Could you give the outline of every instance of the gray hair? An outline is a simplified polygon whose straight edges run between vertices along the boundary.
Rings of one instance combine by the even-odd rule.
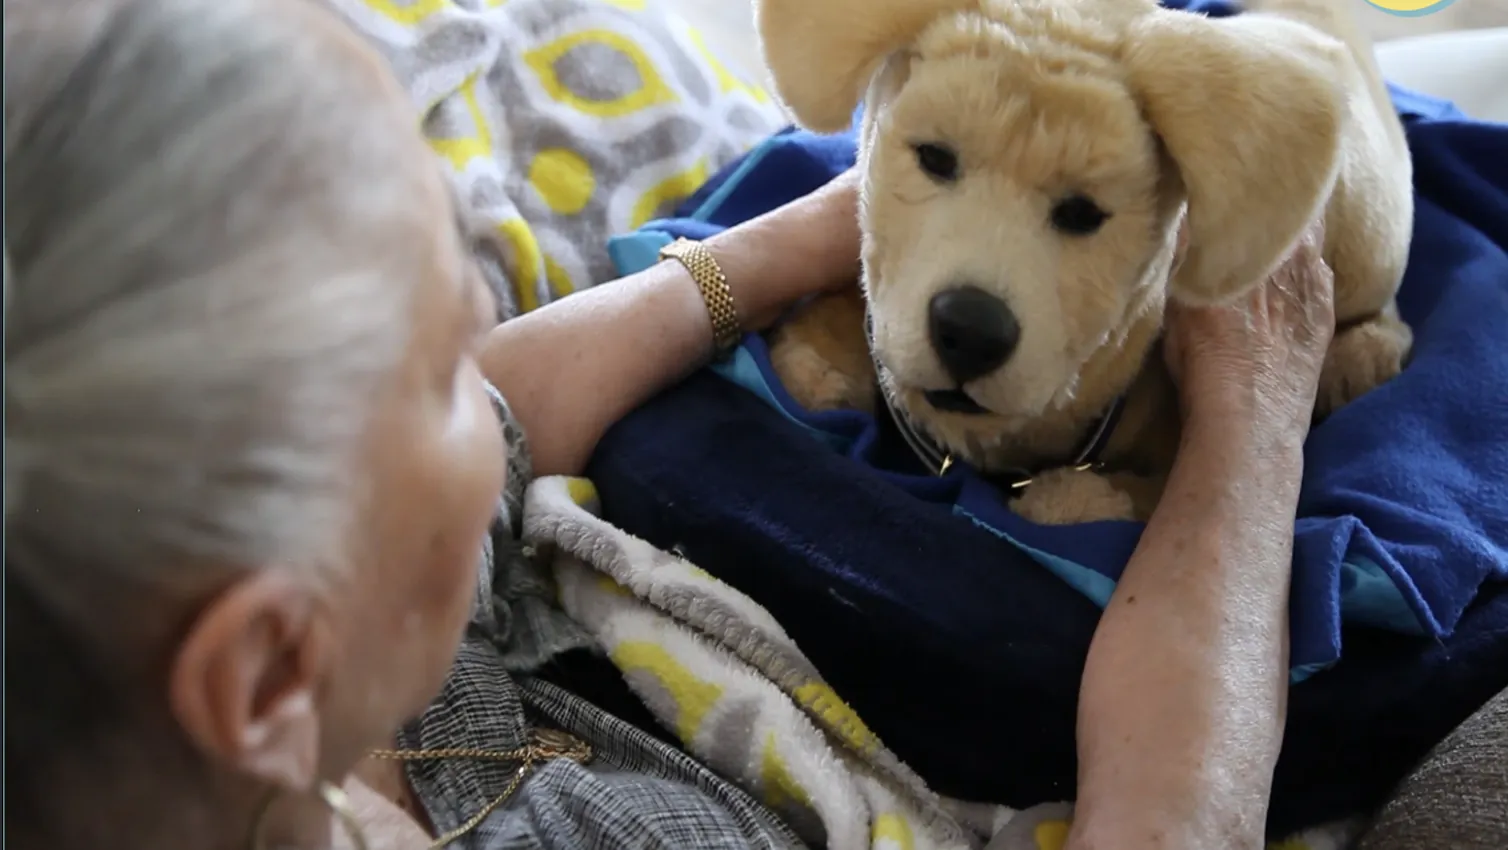
[[[413,139],[399,139],[390,116],[370,106],[373,68],[332,56],[329,39],[314,37],[299,0],[95,0],[67,3],[6,0],[4,68],[5,334],[5,526],[8,569],[56,604],[65,605],[75,586],[116,579],[150,587],[174,582],[182,571],[275,564],[318,572],[342,558],[358,498],[355,458],[381,382],[391,373],[407,341],[414,282],[426,274],[425,236],[393,240],[394,219],[413,206]]]
[[[21,807],[33,830],[93,829],[62,814],[80,782],[102,782],[101,742],[136,738],[118,732],[139,688],[100,640],[135,618],[155,616],[133,604],[158,592],[174,598],[215,588],[236,570],[277,565],[321,581],[353,555],[349,543],[364,495],[359,459],[374,412],[408,345],[417,282],[434,274],[433,206],[414,202],[429,191],[418,135],[402,133],[406,100],[371,96],[394,84],[337,43],[309,0],[4,0],[5,525],[7,666],[32,684],[7,701],[7,749],[17,748]],[[161,760],[166,749],[143,743],[141,758]]]

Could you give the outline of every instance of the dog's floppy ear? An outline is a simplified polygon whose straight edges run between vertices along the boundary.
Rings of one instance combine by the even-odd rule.
[[[756,19],[763,55],[779,96],[802,125],[816,132],[834,132],[847,128],[872,73],[887,56],[908,44],[931,22],[948,13],[978,6],[978,0],[757,0]]]
[[[1159,10],[1136,22],[1125,45],[1124,60],[1131,88],[1178,169],[1188,197],[1189,249],[1169,288],[1173,297],[1192,303],[1214,303],[1238,296],[1273,273],[1327,200],[1338,172],[1346,111],[1344,46],[1305,26],[1252,14],[1217,20],[1177,11]]]

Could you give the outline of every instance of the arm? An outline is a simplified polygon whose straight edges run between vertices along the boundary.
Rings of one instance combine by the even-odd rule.
[[[1260,848],[1270,780],[1282,738],[1287,685],[1287,607],[1293,523],[1302,463],[1301,438],[1198,425],[1190,428],[1156,515],[1151,520],[1096,632],[1085,671],[1079,712],[1080,804],[1074,828],[1083,848]]]
[[[1312,417],[1317,381],[1334,325],[1330,272],[1319,256],[1323,233],[1315,227],[1275,277],[1240,304],[1208,310],[1170,309],[1165,355],[1180,390],[1184,436],[1165,493],[1103,615],[1086,662],[1079,709],[1079,804],[1069,846],[1081,850],[1197,850],[1262,847],[1272,775],[1283,737],[1288,681],[1288,607],[1293,527],[1302,473],[1302,446]]]
[[[679,263],[667,261],[608,285],[592,288],[502,324],[491,333],[479,358],[484,375],[505,397],[530,440],[537,475],[580,473],[606,429],[634,408],[707,362],[712,352],[712,327],[706,306],[693,280]],[[763,329],[800,297],[856,281],[859,273],[859,242],[856,183],[851,172],[809,196],[731,229],[704,243],[723,269],[746,330]]]

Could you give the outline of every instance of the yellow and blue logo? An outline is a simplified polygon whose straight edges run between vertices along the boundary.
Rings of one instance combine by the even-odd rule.
[[[1380,10],[1397,16],[1408,17],[1416,17],[1432,14],[1452,4],[1455,0],[1365,0],[1368,4]]]

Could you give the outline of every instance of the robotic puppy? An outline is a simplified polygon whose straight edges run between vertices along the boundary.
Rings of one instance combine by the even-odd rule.
[[[1323,256],[1335,275],[1337,331],[1325,365],[1317,413],[1326,414],[1400,372],[1413,338],[1394,305],[1412,230],[1411,166],[1406,141],[1370,50],[1351,18],[1348,0],[1273,0],[1237,17],[1217,19],[1162,8],[1152,0],[758,0],[758,21],[764,55],[781,98],[802,125],[819,132],[843,130],[862,101],[860,152],[864,275],[861,292],[823,297],[792,317],[771,337],[772,364],[793,396],[810,409],[887,406],[911,444],[939,472],[954,460],[1031,483],[1012,504],[1027,518],[1050,523],[1146,517],[1156,503],[1178,442],[1177,398],[1157,350],[1167,300],[1210,304],[1241,296],[1273,273],[1312,224],[1324,222]]]

